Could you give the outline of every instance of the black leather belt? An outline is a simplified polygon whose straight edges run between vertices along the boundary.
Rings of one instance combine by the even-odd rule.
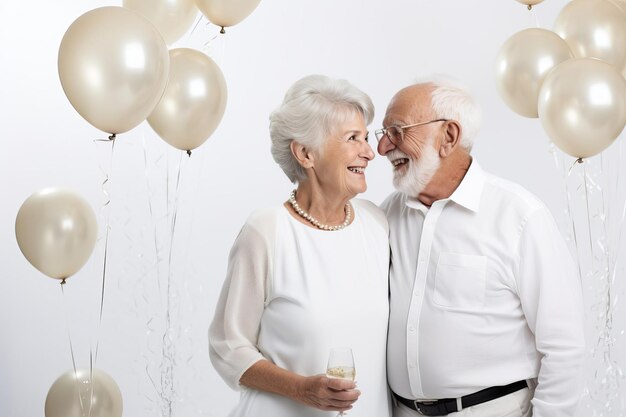
[[[457,407],[457,399],[453,398],[430,401],[421,401],[406,399],[394,393],[393,394],[397,401],[412,409],[426,416],[443,416],[455,412],[460,411]],[[496,386],[484,389],[475,393],[461,397],[461,404],[463,409],[495,399],[512,393],[522,389],[528,387],[526,380],[521,380],[505,386]]]

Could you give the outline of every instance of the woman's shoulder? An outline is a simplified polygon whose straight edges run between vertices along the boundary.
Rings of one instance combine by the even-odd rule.
[[[276,226],[278,218],[282,215],[284,210],[283,206],[277,206],[273,207],[265,207],[256,209],[250,213],[244,224],[244,228],[249,228],[265,234],[274,230]]]
[[[255,225],[264,224],[265,222],[274,220],[279,217],[282,212],[285,208],[282,206],[275,206],[269,207],[258,208],[253,211],[249,214],[245,224]]]
[[[375,222],[388,231],[388,223],[384,211],[380,208],[374,203],[368,200],[357,198],[351,200],[351,202],[355,208],[355,212],[356,210],[362,218],[366,219],[366,221],[370,220]]]

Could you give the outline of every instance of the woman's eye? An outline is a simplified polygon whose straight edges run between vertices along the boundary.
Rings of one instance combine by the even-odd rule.
[[[367,143],[369,143],[369,137],[367,134],[364,138],[364,141]]]
[[[356,135],[353,135],[349,137],[348,140],[348,141],[355,140],[357,139]]]

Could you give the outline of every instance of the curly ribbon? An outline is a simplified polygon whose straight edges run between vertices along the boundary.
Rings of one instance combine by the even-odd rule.
[[[89,412],[87,417],[91,417],[93,402],[93,371],[97,363],[99,349],[100,333],[102,323],[105,294],[107,268],[108,248],[110,225],[110,211],[107,210],[112,200],[108,191],[108,184],[112,175],[113,159],[116,135],[112,134],[105,140],[98,139],[93,142],[106,142],[111,144],[108,165],[108,169],[104,170],[100,165],[100,169],[104,176],[104,179],[101,184],[101,190],[105,200],[101,208],[101,216],[106,217],[105,226],[105,230],[102,271],[101,290],[98,325],[96,335],[95,354],[93,349],[90,345],[90,368],[89,380],[92,387],[91,391]],[[102,214],[106,211],[106,214]]]
[[[620,394],[620,384],[624,377],[621,367],[613,356],[616,339],[614,317],[617,301],[614,293],[620,256],[616,253],[621,250],[623,225],[626,218],[626,201],[621,200],[620,190],[621,146],[617,163],[618,171],[617,175],[610,170],[615,153],[603,154],[591,161],[599,161],[599,169],[590,169],[595,165],[589,160],[577,159],[569,168],[563,167],[567,208],[578,263],[579,275],[581,282],[585,276],[590,279],[584,287],[593,289],[594,293],[586,293],[586,298],[591,296],[591,311],[596,312],[594,331],[596,339],[590,352],[590,358],[593,362],[593,377],[588,381],[586,389],[587,400],[585,405],[595,417],[621,416],[624,409],[623,393]],[[573,197],[569,183],[576,166],[583,167],[578,173],[580,180],[576,189],[581,209],[580,217],[574,215]],[[588,272],[584,275],[582,267],[585,251],[581,251],[578,233],[583,226],[589,238]],[[616,218],[613,212],[615,201],[621,210]],[[559,169],[559,163],[552,147],[555,164]],[[612,232],[618,235],[616,240],[611,237]],[[577,220],[581,220],[587,224],[577,224]],[[610,192],[614,192],[615,196],[611,198]]]
[[[566,191],[566,195],[567,213],[570,219],[572,234],[575,248],[577,267],[578,265],[579,279],[582,288],[583,284],[583,280],[582,265],[578,241],[575,224],[571,207],[571,194],[568,183],[568,179],[574,167],[580,160],[576,160],[572,166],[569,169],[566,176],[564,178],[565,187]],[[553,147],[554,152],[554,144]]]
[[[159,242],[157,210],[156,203],[157,196],[150,182],[150,164],[151,160],[146,143],[145,131],[142,136],[142,140],[145,169],[145,178],[148,191],[148,204],[150,216],[152,223],[155,258],[154,268],[156,273],[156,279],[148,283],[156,282],[158,297],[152,297],[145,295],[145,285],[143,297],[145,304],[143,311],[151,306],[151,301],[155,298],[159,299],[159,306],[158,311],[162,311],[164,307],[163,300],[163,294],[161,282],[161,270],[160,266],[164,260],[161,254],[161,248]],[[153,357],[158,355],[150,346],[150,339],[149,337],[147,353],[143,353],[142,357],[145,361],[145,374],[152,387],[161,400],[161,405],[167,402],[164,396],[161,381],[157,382],[153,376],[151,370],[153,363]],[[169,162],[165,156],[165,163],[163,154],[159,154],[154,162],[158,168],[160,168],[159,172],[165,172],[165,194],[166,214],[169,210]],[[148,318],[146,323],[147,335],[149,336],[158,331],[157,315],[155,311],[154,313],[147,313]],[[151,397],[146,395],[155,408],[157,406],[156,402]],[[161,415],[165,415],[165,410],[161,409]],[[162,348],[159,354],[162,355]]]
[[[179,264],[175,251],[184,236],[180,236],[179,211],[181,204],[181,197],[188,158],[181,151],[178,157],[177,165],[167,157],[167,148],[165,157],[152,155],[146,144],[145,134],[142,140],[145,177],[149,196],[148,207],[152,221],[152,237],[156,259],[156,284],[153,279],[146,283],[157,289],[160,302],[157,307],[153,302],[154,298],[143,296],[147,307],[139,311],[146,312],[146,308],[154,309],[152,314],[148,313],[146,324],[148,339],[148,350],[141,355],[145,361],[144,368],[147,384],[157,396],[146,395],[156,413],[164,417],[174,415],[180,389],[176,377],[177,367],[180,363],[178,343],[183,332],[180,327],[180,304],[176,264]],[[156,171],[151,170],[156,158],[157,163],[162,162]],[[155,173],[160,174],[156,180],[152,178]],[[166,186],[154,188],[155,184],[162,184]],[[165,208],[165,216],[161,212],[161,208]],[[151,336],[158,336],[158,341]],[[149,289],[144,285],[144,291]]]

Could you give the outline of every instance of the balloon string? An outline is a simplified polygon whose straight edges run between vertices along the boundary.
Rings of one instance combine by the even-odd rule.
[[[144,172],[146,180],[148,191],[148,205],[150,216],[153,222],[153,238],[154,242],[156,266],[157,278],[157,282],[158,294],[162,294],[161,281],[158,276],[159,270],[160,258],[158,241],[157,228],[157,219],[156,221],[153,205],[151,188],[149,178],[148,155],[145,137],[145,131],[142,131],[142,140],[144,159]],[[162,300],[159,296],[159,301],[162,306]]]
[[[622,207],[622,212],[618,227],[618,233],[617,240],[615,248],[618,252],[620,250],[621,246],[622,233],[624,228],[624,222],[626,218],[626,195]],[[619,200],[619,189],[620,182],[622,162],[622,143],[621,140],[619,144],[618,161],[618,171],[616,183],[616,194]],[[615,256],[614,263],[612,267],[612,280],[616,279],[615,278],[615,274],[617,267],[619,256]]]
[[[211,43],[219,36],[219,33],[215,35],[210,39],[206,42],[204,43],[203,48],[207,49],[209,48]]]
[[[531,8],[531,14],[534,19],[536,28],[540,28],[541,27],[539,21],[538,16],[534,8]]]
[[[608,204],[605,204],[605,198],[604,187],[600,187],[602,211],[605,217],[601,219],[603,223],[603,229],[606,249],[604,254],[606,261],[607,297],[605,307],[605,323],[604,330],[605,334],[604,336],[607,349],[606,355],[608,355],[605,360],[610,360],[611,356],[611,349],[610,336],[612,328],[612,310],[611,306],[612,302],[612,283],[610,279],[611,252],[610,250],[611,246],[609,240],[608,232],[607,228],[608,214],[607,210]],[[604,167],[604,154],[600,153],[600,176],[605,172]]]
[[[99,315],[98,333],[96,339],[96,344],[94,360],[94,366],[97,362],[99,347],[99,337],[103,314],[103,310],[105,295],[106,274],[107,270],[108,250],[108,245],[110,226],[110,211],[106,213],[105,239],[103,261],[103,267],[101,291]],[[112,175],[115,139],[113,134],[113,139],[111,139],[111,145],[108,174],[105,175],[105,179],[102,184],[102,191],[107,197],[107,201],[104,203],[103,208],[109,205],[111,200],[110,196],[107,192],[105,187]]]
[[[77,370],[73,345],[71,334],[70,325],[69,321],[67,303],[64,292],[64,286],[67,280],[63,279],[60,284],[62,294],[63,306],[66,324],[67,331],[67,335],[70,349],[72,364],[74,372],[74,379],[79,399],[79,402],[81,410],[81,414],[84,415],[84,407],[81,394],[80,396],[80,386],[78,380]],[[90,386],[93,386],[90,379]]]
[[[172,288],[172,263],[175,231],[176,229],[178,202],[179,204],[180,181],[181,177],[183,153],[180,154],[177,174],[170,232],[170,243],[168,261],[166,312],[165,329],[162,340],[163,344],[163,365],[165,368],[162,378],[163,398],[166,404],[168,415],[171,417],[173,409],[173,397],[175,393],[173,373],[174,353],[174,346],[172,342],[173,337],[171,326],[172,316],[171,312]]]
[[[566,191],[566,197],[567,209],[571,223],[571,227],[574,243],[576,255],[576,258],[581,286],[583,285],[583,277],[582,270],[581,259],[574,218],[571,207],[571,194],[569,188],[568,179],[571,173],[571,167],[567,174],[564,178]]]
[[[196,23],[193,28],[191,32],[189,33],[188,38],[190,38],[193,34],[197,28],[203,17],[202,13],[197,20]]]
[[[591,264],[591,272],[595,271],[594,260],[595,257],[593,247],[591,227],[591,220],[589,204],[588,189],[588,175],[586,171],[586,167],[587,166],[583,165],[583,169],[584,187],[586,208],[587,220],[588,232],[589,244],[591,259],[590,258]],[[582,164],[582,159],[578,158],[580,159],[576,161],[581,161]]]
[[[160,163],[163,159],[163,154],[159,153],[153,162],[150,156],[146,144],[146,137],[145,130],[142,129],[142,141],[144,160],[144,172],[148,194],[148,207],[153,226],[153,237],[155,253],[155,262],[154,266],[155,270],[159,306],[158,311],[162,311],[163,307],[161,279],[161,270],[160,266],[162,261],[159,248],[158,237],[158,220],[156,217],[156,209],[157,201],[152,201],[160,197],[151,185],[150,178],[150,168],[152,163],[156,168],[160,168]],[[160,389],[151,372],[151,358],[149,354],[157,355],[155,351],[151,349],[150,340],[147,344],[148,353],[142,356],[147,360],[144,369],[147,377],[152,386],[161,399],[163,398],[162,389]],[[147,314],[148,319],[146,323],[146,327],[148,335],[155,331],[153,324],[156,320],[149,311]],[[144,294],[145,301],[149,301],[149,297]],[[165,183],[166,194],[168,182]],[[152,403],[157,402],[150,398]],[[167,155],[166,158],[166,169],[167,167]]]
[[[90,347],[90,383],[92,387],[90,395],[90,405],[87,417],[91,417],[93,406],[93,377],[94,369],[97,365],[97,361],[99,349],[99,343],[103,314],[103,310],[105,294],[108,252],[108,246],[110,226],[110,210],[106,214],[103,261],[101,291],[99,313],[98,326],[96,334],[96,338],[95,355],[93,347]],[[99,141],[106,141],[111,143],[108,168],[106,171],[101,169],[104,175],[104,179],[101,184],[101,192],[106,197],[101,209],[101,214],[110,204],[111,200],[110,195],[107,189],[112,173],[114,149],[116,135],[112,133],[107,140],[96,140]]]

